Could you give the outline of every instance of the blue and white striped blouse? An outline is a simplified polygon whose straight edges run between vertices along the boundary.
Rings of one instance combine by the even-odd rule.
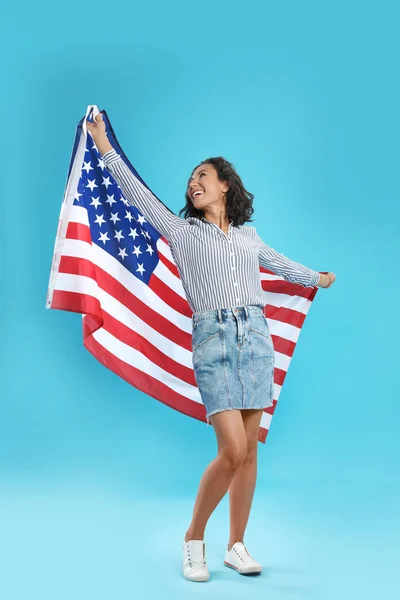
[[[132,173],[118,153],[114,149],[102,155],[103,160],[107,168],[120,187],[127,201],[138,209],[150,224],[154,226],[168,241],[172,255],[176,263],[187,299],[193,312],[197,312],[255,304],[266,305],[265,293],[261,286],[259,264],[291,282],[310,287],[317,285],[320,278],[319,273],[289,259],[263,243],[253,226],[241,225],[236,227],[230,222],[228,236],[215,224],[203,218],[191,217],[184,219],[177,216],[150,192]]]

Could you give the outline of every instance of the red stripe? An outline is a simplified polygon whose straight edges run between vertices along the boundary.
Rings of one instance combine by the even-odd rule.
[[[275,351],[286,355],[291,358],[293,355],[296,343],[289,340],[280,336],[271,334],[272,339],[274,348]]]
[[[95,331],[101,327],[103,322],[102,310],[99,300],[91,296],[82,294],[78,294],[74,292],[70,292],[54,290],[51,306],[52,309],[65,310],[84,314],[91,313],[93,321],[91,332]]]
[[[80,240],[85,242],[92,243],[90,228],[86,225],[80,223],[74,222],[69,222],[66,234],[66,238]]]
[[[288,372],[275,366],[274,369],[274,383],[275,383],[282,386],[287,373]]]
[[[263,290],[274,293],[285,294],[291,296],[297,296],[308,299],[311,301],[313,300],[318,290],[318,287],[306,287],[300,284],[296,284],[291,282],[279,280],[261,280],[261,283]],[[261,266],[259,270],[262,270]]]
[[[272,305],[266,304],[264,312],[267,318],[268,318],[297,327],[301,329],[307,314],[295,310],[283,307],[277,307]]]
[[[176,311],[184,316],[191,318],[193,313],[187,300],[178,294],[173,290],[153,272],[148,284],[149,288],[161,298],[168,303],[168,305]]]

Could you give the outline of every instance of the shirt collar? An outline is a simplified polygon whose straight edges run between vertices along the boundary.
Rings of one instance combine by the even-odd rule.
[[[214,224],[212,223],[205,218],[203,217],[201,217],[201,220],[207,223]],[[232,225],[233,225],[233,221],[230,221],[229,224]]]

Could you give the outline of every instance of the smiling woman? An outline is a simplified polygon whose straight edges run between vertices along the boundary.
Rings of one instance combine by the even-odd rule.
[[[272,405],[274,394],[274,349],[267,320],[264,316],[265,297],[260,278],[260,265],[293,282],[310,287],[320,284],[320,274],[278,253],[263,242],[253,226],[246,225],[253,213],[253,195],[246,190],[233,165],[221,156],[203,161],[193,171],[186,188],[186,205],[177,217],[135,177],[122,158],[108,143],[101,117],[96,117],[96,124],[88,124],[88,129],[93,136],[107,168],[121,188],[126,199],[140,210],[147,221],[167,238],[188,300],[192,311],[192,358],[194,374],[208,420],[212,422],[218,441],[218,454],[207,468],[201,480],[191,522],[182,544],[184,577],[192,581],[206,581],[209,577],[205,552],[204,534],[208,519],[229,488],[230,500],[231,532],[224,563],[242,573],[259,573],[263,568],[251,556],[243,542],[256,481],[256,462],[258,434],[263,411]]]
[[[248,221],[252,221],[251,216],[254,211],[252,204],[254,196],[246,190],[232,163],[221,157],[207,158],[194,169],[187,185],[186,197],[186,205],[180,212],[185,218],[190,217],[205,218],[226,231],[230,221],[235,226],[241,225]]]

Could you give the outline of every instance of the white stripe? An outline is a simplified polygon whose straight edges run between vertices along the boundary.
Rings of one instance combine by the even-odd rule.
[[[305,314],[307,313],[311,305],[311,301],[306,298],[300,296],[294,295],[294,296],[287,294],[268,291],[264,291],[266,304],[279,308],[283,307],[289,309]]]
[[[159,252],[174,265],[176,266],[176,264],[172,255],[171,250],[168,244],[164,242],[163,238],[159,238],[157,245]]]
[[[183,288],[182,283],[180,278],[173,274],[161,260],[159,260],[155,271],[157,271],[157,275],[162,281],[168,285],[168,287],[181,297],[186,301],[186,295]],[[159,246],[160,241],[157,244],[157,249]],[[165,243],[161,242],[164,247]]]
[[[268,318],[268,322],[269,328],[271,334],[290,341],[296,344],[301,331],[299,327],[286,323],[286,322]]]
[[[266,429],[269,429],[272,417],[269,413],[263,412],[261,420],[260,426]]]
[[[89,226],[88,214],[87,210],[83,207],[75,205],[73,205],[71,209],[71,213],[70,222],[73,222]]]

